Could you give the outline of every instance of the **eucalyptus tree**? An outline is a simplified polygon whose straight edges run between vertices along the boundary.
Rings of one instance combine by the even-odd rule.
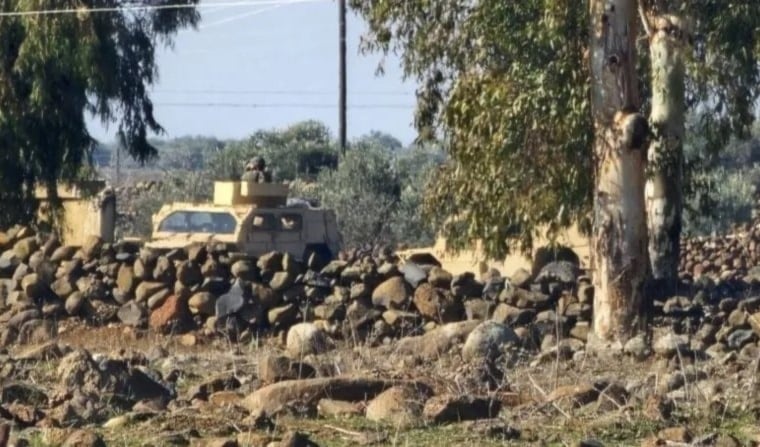
[[[595,294],[594,299],[594,336],[598,342],[622,343],[641,329],[646,329],[644,292],[649,270],[644,192],[646,173],[648,122],[639,112],[641,105],[641,95],[636,66],[637,59],[638,17],[637,0],[590,0],[591,44],[591,108],[595,131],[594,152],[596,163],[594,202],[594,227],[592,245]]]
[[[68,181],[77,178],[95,146],[86,124],[86,114],[92,114],[105,123],[117,125],[119,137],[128,154],[142,162],[156,156],[156,149],[148,140],[149,132],[159,133],[163,130],[154,115],[154,106],[147,92],[159,75],[155,55],[157,45],[171,45],[178,30],[196,25],[201,18],[195,7],[197,0],[172,0],[170,8],[155,8],[170,2],[145,2],[150,8],[136,8],[140,3],[117,0],[1,0],[0,6],[0,68],[0,201],[5,205],[0,224],[33,220],[36,208],[33,198],[34,185],[41,184],[56,198],[56,185],[61,180]]]
[[[652,136],[649,152],[650,176],[646,189],[649,237],[649,252],[655,289],[666,295],[673,293],[677,284],[684,197],[684,187],[691,186],[685,179],[683,146],[685,138],[685,116],[690,112],[699,114],[700,120],[692,130],[705,138],[708,157],[726,145],[731,137],[748,138],[753,120],[753,108],[760,93],[760,18],[755,0],[728,2],[718,0],[640,0],[641,21],[647,38],[650,73],[651,108],[650,117]]]
[[[644,200],[644,174],[646,122],[637,112],[639,105],[635,44],[638,15],[634,1],[609,2],[594,0],[587,9],[570,0],[505,2],[500,0],[411,2],[400,1],[355,1],[355,5],[371,25],[367,50],[400,50],[405,73],[421,80],[416,124],[423,138],[435,137],[438,129],[445,140],[450,161],[433,180],[427,208],[430,214],[456,218],[440,222],[443,233],[456,248],[480,238],[488,255],[501,256],[516,245],[525,252],[531,248],[533,239],[545,230],[550,237],[562,228],[583,221],[589,231],[589,216],[592,209],[595,295],[595,334],[601,339],[625,338],[631,332],[640,308],[647,269]],[[615,13],[606,10],[607,3],[614,4]]]
[[[621,342],[633,334],[646,310],[645,285],[650,274],[645,199],[647,152],[653,152],[654,184],[657,180],[662,141],[662,119],[653,114],[651,127],[642,116],[662,101],[652,92],[674,76],[660,73],[658,55],[650,60],[659,43],[652,34],[641,51],[641,30],[652,32],[655,9],[649,3],[632,0],[589,0],[583,4],[570,0],[432,0],[418,3],[399,0],[352,0],[352,6],[368,21],[370,30],[364,42],[365,51],[400,52],[405,74],[420,81],[415,122],[421,139],[444,139],[450,160],[433,179],[426,207],[430,216],[439,216],[442,233],[458,248],[480,238],[488,254],[501,257],[514,246],[527,251],[540,230],[552,235],[559,229],[576,222],[593,233],[592,263],[595,286],[594,330],[599,339]],[[693,76],[687,79],[683,95],[687,106],[709,110],[700,127],[715,148],[752,118],[742,101],[752,102],[749,87],[752,70],[745,63],[758,48],[756,40],[746,38],[752,27],[742,24],[731,37],[731,24],[747,13],[754,0],[726,3],[718,0],[689,2],[701,19],[702,41],[696,33]],[[742,66],[741,82],[732,82],[732,66]],[[675,233],[667,244],[678,244]],[[684,58],[687,70],[692,59]]]

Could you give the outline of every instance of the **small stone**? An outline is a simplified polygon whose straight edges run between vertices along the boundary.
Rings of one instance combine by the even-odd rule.
[[[290,326],[296,321],[299,311],[298,307],[293,303],[274,308],[268,311],[267,316],[269,323],[277,327]]]
[[[681,443],[690,443],[693,437],[690,431],[686,427],[680,426],[672,427],[666,428],[660,431],[657,436],[660,439],[667,441]]]
[[[505,325],[494,321],[485,321],[476,327],[468,336],[462,349],[462,355],[465,360],[471,360],[477,358],[492,358],[497,357],[502,353],[504,348],[510,346],[519,346],[520,342],[519,338],[512,329]]]
[[[161,306],[153,311],[150,316],[150,327],[155,330],[164,330],[171,329],[178,325],[180,326],[185,323],[189,313],[186,302],[182,301],[178,296],[170,295]]]
[[[106,444],[101,436],[96,432],[89,430],[76,430],[68,436],[62,446],[63,447],[105,447]]]
[[[79,314],[85,301],[83,297],[80,292],[77,291],[70,294],[66,299],[64,306],[67,313],[71,316],[75,316]]]
[[[372,302],[374,306],[389,309],[393,308],[397,309],[405,307],[408,302],[411,295],[410,288],[406,281],[401,277],[396,276],[387,280],[374,289],[372,293]]]
[[[423,414],[426,419],[435,423],[441,423],[493,418],[497,416],[501,410],[501,402],[497,400],[483,397],[469,396],[461,396],[439,395],[428,399],[424,406]]]
[[[179,283],[187,287],[192,287],[201,284],[203,280],[203,276],[199,265],[190,261],[182,261],[177,268],[176,278]]]
[[[266,355],[258,362],[258,377],[265,383],[273,383],[285,380],[292,380],[316,377],[316,372],[314,368],[305,363],[293,361],[289,357],[274,355]]]
[[[686,336],[669,333],[655,340],[653,348],[655,353],[664,357],[671,357],[678,352],[686,352],[688,349],[688,340]]]
[[[148,316],[148,312],[146,308],[139,304],[134,302],[130,302],[120,307],[117,315],[120,321],[127,326],[138,327],[144,326],[147,322]]]
[[[353,402],[336,400],[325,398],[319,401],[317,405],[317,409],[320,416],[325,417],[354,416],[362,414],[365,409],[365,405],[360,402]]]
[[[122,293],[129,296],[133,294],[137,286],[137,279],[134,274],[132,267],[124,264],[119,268],[117,275],[116,283],[119,290]]]
[[[213,295],[207,292],[198,292],[191,296],[188,302],[188,307],[193,314],[199,314],[203,316],[208,316],[215,315],[215,307],[216,301],[213,296]]]
[[[143,281],[136,287],[135,294],[135,300],[138,302],[147,302],[148,298],[154,295],[161,290],[166,288],[165,284],[159,282]]]
[[[312,323],[300,323],[291,327],[287,334],[286,347],[288,354],[294,358],[301,358],[306,355],[323,353],[330,349],[333,344],[323,330],[319,329]]]
[[[428,274],[418,265],[414,263],[410,262],[406,262],[401,266],[400,271],[404,276],[404,278],[409,285],[414,289],[415,289],[423,282],[427,280]]]
[[[752,330],[744,329],[734,330],[728,337],[727,340],[727,344],[730,348],[735,349],[740,349],[747,344],[753,342],[757,340],[757,335]]]
[[[193,347],[197,345],[198,343],[198,337],[194,334],[184,334],[180,337],[180,341],[179,339],[181,345],[187,347]]]
[[[269,284],[273,291],[283,291],[289,288],[295,282],[296,276],[295,274],[290,272],[283,271],[281,272],[276,272],[273,276]]]
[[[269,272],[273,272],[278,271],[282,269],[283,254],[278,252],[270,252],[261,256],[260,256],[257,262],[257,266],[260,270]]]
[[[394,426],[407,427],[416,425],[421,417],[423,412],[423,403],[431,396],[432,392],[430,389],[410,386],[394,386],[376,396],[367,406],[365,415],[369,420],[377,422],[384,421],[393,423]]]
[[[435,266],[430,271],[428,274],[428,282],[433,286],[439,288],[443,288],[447,289],[450,288],[453,277],[449,272],[439,267]]]
[[[510,278],[510,283],[515,287],[519,288],[523,288],[527,287],[531,279],[531,274],[526,269],[522,268],[518,268],[518,269],[514,271]]]
[[[215,316],[218,318],[223,318],[236,313],[241,310],[245,303],[244,297],[245,292],[243,284],[240,280],[236,280],[235,282],[228,292],[217,299],[215,303]]]
[[[638,335],[628,340],[624,346],[624,352],[629,355],[638,360],[642,360],[648,357],[652,352],[648,343],[643,335]]]

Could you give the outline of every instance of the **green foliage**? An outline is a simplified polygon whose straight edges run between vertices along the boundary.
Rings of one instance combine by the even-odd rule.
[[[186,172],[167,173],[161,187],[150,191],[150,193],[140,195],[130,204],[132,216],[119,224],[117,237],[128,236],[150,237],[152,230],[152,216],[165,204],[173,202],[190,202],[194,203],[211,201],[213,188],[212,179],[208,177],[204,171],[193,172],[185,171]]]
[[[319,174],[316,183],[310,191],[300,191],[306,197],[318,199],[322,205],[336,211],[345,247],[357,247],[378,244],[423,246],[432,243],[434,236],[433,226],[420,214],[425,184],[435,165],[441,161],[441,154],[435,150],[421,147],[395,151],[388,145],[377,139],[376,135],[360,139],[352,144],[336,170],[324,170]]]
[[[724,234],[730,230],[732,225],[740,223],[749,223],[753,217],[752,213],[755,203],[755,196],[760,175],[760,168],[755,167],[749,170],[736,170],[720,167],[696,174],[695,179],[703,186],[690,199],[686,206],[686,213],[684,213],[684,234],[702,236],[712,234]]]
[[[450,160],[431,180],[431,192],[425,204],[426,215],[443,228],[443,233],[454,247],[462,248],[475,239],[481,239],[488,254],[501,257],[518,241],[521,249],[527,250],[540,229],[548,229],[550,235],[560,228],[581,220],[589,211],[594,177],[591,150],[592,129],[588,98],[588,72],[584,54],[587,42],[587,9],[572,1],[542,1],[506,2],[498,0],[483,0],[475,3],[450,0],[412,2],[396,1],[355,1],[351,4],[369,21],[371,31],[364,49],[370,51],[388,51],[400,49],[406,74],[418,78],[422,85],[419,95],[416,123],[422,139],[433,138],[441,129]]]
[[[156,80],[155,44],[171,44],[173,34],[181,28],[195,25],[200,18],[194,8],[171,10],[111,13],[89,13],[82,7],[93,6],[93,1],[53,0],[3,0],[1,10],[18,12],[49,9],[82,8],[82,12],[74,14],[8,16],[0,18],[0,198],[7,211],[0,219],[0,225],[32,219],[36,205],[32,199],[34,184],[42,182],[54,196],[57,180],[74,180],[90,154],[94,143],[85,124],[85,111],[108,123],[117,123],[121,142],[131,156],[143,161],[155,156],[156,148],[147,141],[147,133],[162,131],[153,114],[153,106],[146,90]],[[99,7],[117,7],[128,2],[112,0],[96,2]],[[195,4],[198,0],[182,0],[176,3]]]
[[[530,0],[510,3],[502,0],[432,0],[421,2],[398,0],[350,0],[350,4],[370,25],[363,47],[366,52],[399,52],[406,75],[420,81],[416,123],[421,139],[442,139],[451,160],[434,178],[426,206],[427,214],[443,225],[444,235],[459,249],[475,239],[481,239],[488,254],[501,257],[519,240],[521,249],[528,250],[539,231],[548,230],[549,236],[562,227],[575,223],[588,230],[596,162],[590,149],[593,133],[589,104],[589,78],[587,59],[589,17],[587,5],[571,0]],[[699,158],[708,158],[725,146],[732,136],[746,136],[760,88],[758,69],[760,15],[756,13],[757,0],[743,0],[729,4],[720,0],[677,2],[657,0],[642,2],[648,14],[672,13],[694,19],[694,55],[688,59],[687,110],[703,111],[695,128],[707,141]],[[647,39],[640,39],[639,81],[646,114],[650,95]],[[696,194],[705,181],[696,167],[693,175],[687,170],[687,193]],[[704,164],[695,158],[688,167]]]
[[[694,131],[690,132],[685,145],[685,155],[691,177],[689,184],[690,188],[684,214],[684,233],[691,235],[707,235],[714,232],[718,234],[728,231],[733,224],[750,222],[755,204],[755,197],[760,188],[760,125],[756,125],[752,133],[753,137],[747,140],[734,139],[722,149],[707,160],[703,155],[709,153],[706,139]],[[694,118],[688,121],[693,127],[699,119]]]
[[[268,168],[273,171],[275,178],[279,180],[290,180],[307,177],[314,178],[323,168],[332,168],[337,165],[338,153],[329,130],[324,124],[314,121],[304,121],[283,129],[263,130],[257,131],[247,139],[229,143],[224,149],[210,164],[212,173],[219,178],[238,179],[242,174],[246,162],[254,156],[259,155],[265,158]]]
[[[405,149],[399,140],[388,134],[373,132],[351,142],[346,158],[337,166],[336,144],[329,131],[322,123],[308,121],[280,130],[257,131],[248,139],[223,143],[207,137],[184,138],[153,142],[161,151],[161,157],[149,164],[164,171],[162,188],[142,195],[130,206],[135,217],[120,223],[120,231],[126,235],[150,236],[151,216],[165,203],[184,201],[206,201],[211,200],[214,180],[238,180],[246,161],[255,155],[262,155],[280,177],[275,181],[290,181],[292,196],[313,199],[336,211],[345,243],[354,247],[377,243],[422,246],[433,243],[434,229],[431,222],[422,215],[421,210],[426,184],[435,167],[444,162],[443,154],[434,146],[417,146]],[[110,154],[110,167],[115,158]]]

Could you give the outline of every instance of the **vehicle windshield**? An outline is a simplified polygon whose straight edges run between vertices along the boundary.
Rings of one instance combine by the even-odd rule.
[[[158,232],[193,233],[203,233],[230,234],[234,233],[237,223],[233,215],[225,212],[183,211],[175,211],[168,216],[159,224]]]

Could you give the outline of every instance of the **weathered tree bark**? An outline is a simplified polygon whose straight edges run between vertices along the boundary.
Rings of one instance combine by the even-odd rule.
[[[596,183],[594,209],[593,252],[593,273],[595,289],[592,342],[619,348],[638,331],[639,325],[643,323],[643,294],[649,268],[647,252],[646,217],[644,193],[648,127],[646,119],[638,113],[640,102],[635,65],[635,40],[637,36],[638,13],[636,0],[591,0],[591,40],[592,110],[595,128]]]
[[[646,196],[650,261],[653,284],[652,289],[661,297],[673,295],[677,289],[683,202],[682,186],[683,170],[683,142],[685,130],[685,70],[683,57],[688,35],[682,20],[673,16],[659,16],[652,21],[649,46],[652,70],[652,107],[650,119],[652,138],[648,155],[651,174],[646,185]]]

